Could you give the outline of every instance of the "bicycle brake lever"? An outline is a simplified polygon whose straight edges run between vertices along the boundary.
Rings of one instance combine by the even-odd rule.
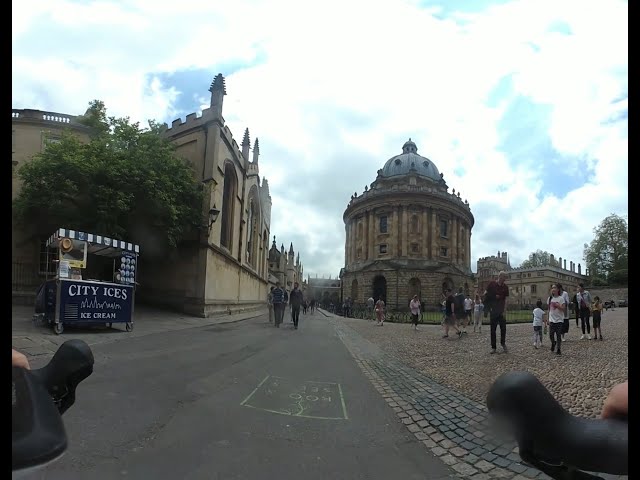
[[[549,464],[537,459],[531,454],[525,450],[520,452],[520,455],[523,461],[544,473],[555,480],[604,480],[602,477],[585,472],[562,464],[558,465]]]

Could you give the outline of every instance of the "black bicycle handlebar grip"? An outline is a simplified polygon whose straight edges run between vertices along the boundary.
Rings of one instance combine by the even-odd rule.
[[[502,374],[492,385],[487,396],[487,406],[492,415],[507,420],[514,432],[523,460],[529,455],[538,460],[551,464],[563,464],[580,470],[618,475],[628,475],[628,422],[618,419],[587,419],[573,416],[566,411],[534,375],[528,372],[513,372]]]
[[[93,373],[94,358],[90,348],[83,340],[73,339],[65,342],[60,346],[49,363],[45,366],[32,372],[37,377],[57,403],[60,413],[64,413],[75,402],[75,390],[78,384]]]

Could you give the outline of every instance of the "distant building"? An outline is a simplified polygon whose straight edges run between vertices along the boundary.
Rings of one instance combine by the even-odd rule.
[[[300,288],[306,296],[306,291],[307,285],[304,280],[303,273],[304,269],[300,261],[299,252],[294,262],[295,255],[292,242],[288,254],[285,253],[284,243],[278,251],[275,235],[270,249],[268,258],[269,264],[270,284],[275,285],[275,282],[280,282],[281,286],[289,292],[293,289],[293,283],[298,282]]]
[[[512,268],[509,262],[507,252],[498,252],[498,256],[490,256],[477,259],[477,293],[483,294],[489,282],[495,279],[501,270],[505,271],[508,276],[506,282],[509,287],[508,305],[533,307],[538,299],[546,302],[552,284],[557,282],[562,284],[564,289],[573,297],[578,283],[588,281],[588,273],[586,269],[583,275],[581,265],[570,261],[568,267],[566,259],[559,258],[556,266],[548,266],[525,268]],[[550,258],[555,264],[555,258],[552,254]]]
[[[313,299],[321,304],[326,306],[332,303],[335,305],[341,305],[341,280],[338,278],[314,278],[308,277],[307,284],[308,298]]]
[[[471,270],[471,231],[475,221],[468,204],[454,189],[452,193],[432,160],[417,154],[417,145],[410,139],[402,147],[402,153],[391,157],[378,172],[376,180],[359,195],[353,195],[343,215],[346,233],[345,248],[345,266],[341,274],[343,285],[343,297],[351,297],[356,304],[365,302],[370,296],[376,300],[382,298],[391,309],[406,309],[413,295],[417,294],[425,304],[433,307],[439,304],[443,292],[446,288],[457,289],[461,286],[467,293],[473,289],[473,276]]]

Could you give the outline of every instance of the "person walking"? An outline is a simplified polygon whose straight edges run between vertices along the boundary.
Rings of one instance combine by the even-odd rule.
[[[276,287],[272,286],[268,295],[268,299],[267,300],[268,304],[269,322],[272,323],[274,322],[274,318],[273,297],[273,291]]]
[[[542,300],[537,300],[536,307],[533,311],[533,328],[534,332],[533,341],[533,346],[537,349],[542,346],[543,333],[544,313],[545,313],[542,307]]]
[[[569,311],[570,303],[570,297],[567,291],[564,290],[562,284],[558,283],[557,286],[559,295],[562,296],[565,302],[564,304],[565,306],[563,313],[564,313],[564,319],[562,337],[563,341],[568,341],[567,337],[570,325],[570,315]]]
[[[466,334],[466,328],[468,324],[473,322],[474,302],[468,294],[464,300],[464,331]],[[475,332],[475,327],[474,330]]]
[[[450,328],[454,328],[459,338],[460,336],[461,338],[462,332],[458,327],[456,319],[456,301],[451,289],[447,288],[445,291],[446,298],[445,301],[445,315],[443,323],[444,324],[445,332],[442,338],[448,338]]]
[[[462,326],[461,330],[462,334],[467,334],[466,330],[465,309],[465,298],[462,287],[460,287],[457,294],[455,296],[455,312],[456,322],[458,327]]]
[[[480,295],[476,294],[475,298],[474,313],[474,334],[477,328],[478,333],[481,333],[482,319],[484,308]]]
[[[598,331],[600,334],[600,340],[603,340],[601,329],[601,317],[603,306],[598,296],[594,296],[594,301],[592,307],[593,322],[594,340],[598,340]]]
[[[303,294],[299,287],[298,282],[295,282],[292,290],[289,295],[289,300],[291,308],[292,316],[292,320],[294,325],[294,329],[298,329],[300,310],[301,306],[304,301]]]
[[[420,315],[421,305],[418,295],[414,295],[412,299],[409,304],[414,330],[418,331],[418,324]]]
[[[377,321],[377,326],[383,326],[385,317],[385,302],[384,302],[381,297],[375,304],[375,310]]]
[[[565,321],[565,310],[567,309],[568,305],[564,297],[560,292],[559,284],[553,284],[552,289],[551,296],[549,300],[549,326],[551,345],[551,351],[554,352],[557,346],[556,354],[561,356],[561,346]]]
[[[373,297],[369,297],[367,300],[367,307],[371,320],[375,320],[376,318],[374,309],[375,303],[375,301]]]
[[[487,287],[486,299],[484,300],[485,309],[489,309],[490,324],[491,354],[495,354],[497,346],[496,333],[498,325],[500,327],[500,339],[502,348],[504,353],[508,352],[506,345],[506,320],[505,316],[506,306],[506,300],[509,295],[509,289],[505,281],[507,275],[505,271],[500,271],[496,280],[491,281]]]
[[[285,305],[285,291],[281,287],[279,282],[277,282],[275,287],[272,291],[272,301],[274,313],[275,327],[279,328],[283,320]]]
[[[584,285],[582,282],[578,284],[578,290],[576,294],[576,298],[578,306],[578,310],[581,321],[582,334],[581,339],[584,339],[586,334],[588,339],[591,340],[591,336],[590,317],[591,313],[590,308],[593,301],[590,292],[584,289]],[[586,326],[586,332],[584,331]]]

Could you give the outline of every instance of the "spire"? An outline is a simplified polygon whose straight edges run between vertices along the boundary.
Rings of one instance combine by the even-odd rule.
[[[273,238],[273,242],[272,246],[276,248],[277,248],[276,243],[276,237],[274,234]]]
[[[259,151],[259,147],[258,138],[256,138],[253,149],[253,163],[256,164],[258,163]]]
[[[220,117],[222,116],[223,98],[226,93],[226,88],[224,78],[221,73],[216,75],[208,91],[211,92],[210,106],[211,110],[215,116]]]
[[[294,254],[293,245],[291,241],[289,252],[290,255],[293,255]]]
[[[299,252],[298,252],[296,260],[296,264],[299,265],[300,265],[300,257]]]
[[[284,253],[285,249],[284,244],[281,244],[281,252]]]
[[[244,133],[244,137],[242,143],[242,154],[246,162],[249,160],[249,155],[250,143],[249,130],[250,129],[246,128]]]

